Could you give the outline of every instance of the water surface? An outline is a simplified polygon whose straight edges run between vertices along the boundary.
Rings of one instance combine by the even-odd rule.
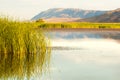
[[[51,36],[52,44],[53,47],[59,47],[57,48],[53,48],[52,52],[51,67],[51,72],[48,76],[44,76],[43,79],[44,80],[120,80],[120,46],[119,41],[120,37],[119,32],[105,32],[107,31],[103,32],[67,32],[62,31],[58,32],[51,32]],[[62,47],[66,49],[64,49],[60,48]],[[65,48],[68,47],[67,49]],[[68,49],[69,48],[71,49]]]

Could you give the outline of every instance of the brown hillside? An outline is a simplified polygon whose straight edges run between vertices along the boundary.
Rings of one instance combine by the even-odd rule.
[[[106,13],[102,15],[94,17],[83,19],[76,20],[75,23],[76,21],[79,22],[120,22],[120,7],[119,9],[113,10]]]

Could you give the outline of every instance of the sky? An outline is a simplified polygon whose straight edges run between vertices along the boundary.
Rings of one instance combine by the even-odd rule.
[[[111,10],[115,9],[120,8],[120,0],[0,0],[0,15],[5,15],[13,17],[20,19],[28,20],[32,18],[34,16],[42,11],[44,11],[50,8],[77,8],[89,10]]]

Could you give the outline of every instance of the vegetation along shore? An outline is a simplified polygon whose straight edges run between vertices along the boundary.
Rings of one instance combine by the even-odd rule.
[[[29,80],[32,75],[33,77],[33,74],[38,73],[42,74],[43,70],[44,69],[48,69],[45,67],[48,67],[50,59],[50,49],[49,49],[45,47],[49,46],[49,41],[44,35],[42,31],[43,30],[36,30],[37,27],[35,23],[33,22],[21,22],[10,19],[6,17],[1,17],[0,20],[0,80],[7,80],[11,79],[18,80],[24,80],[26,78],[28,80]],[[36,70],[37,69],[39,70]]]

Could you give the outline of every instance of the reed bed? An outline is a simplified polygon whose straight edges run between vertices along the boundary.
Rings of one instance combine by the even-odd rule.
[[[94,29],[92,28],[97,29],[102,29],[100,28],[107,29],[120,29],[120,23],[96,23],[82,22],[65,22],[63,23],[40,23],[38,26],[41,28],[86,28],[86,29],[90,28]]]
[[[36,24],[33,22],[21,22],[17,21],[7,18],[3,17],[5,18],[0,18],[0,80],[30,80],[31,78],[31,76],[35,76],[36,73],[40,77],[43,72],[44,71],[48,69],[50,60],[50,49],[47,47],[51,44],[49,44],[49,40],[45,37],[43,33],[40,29],[38,31]]]

